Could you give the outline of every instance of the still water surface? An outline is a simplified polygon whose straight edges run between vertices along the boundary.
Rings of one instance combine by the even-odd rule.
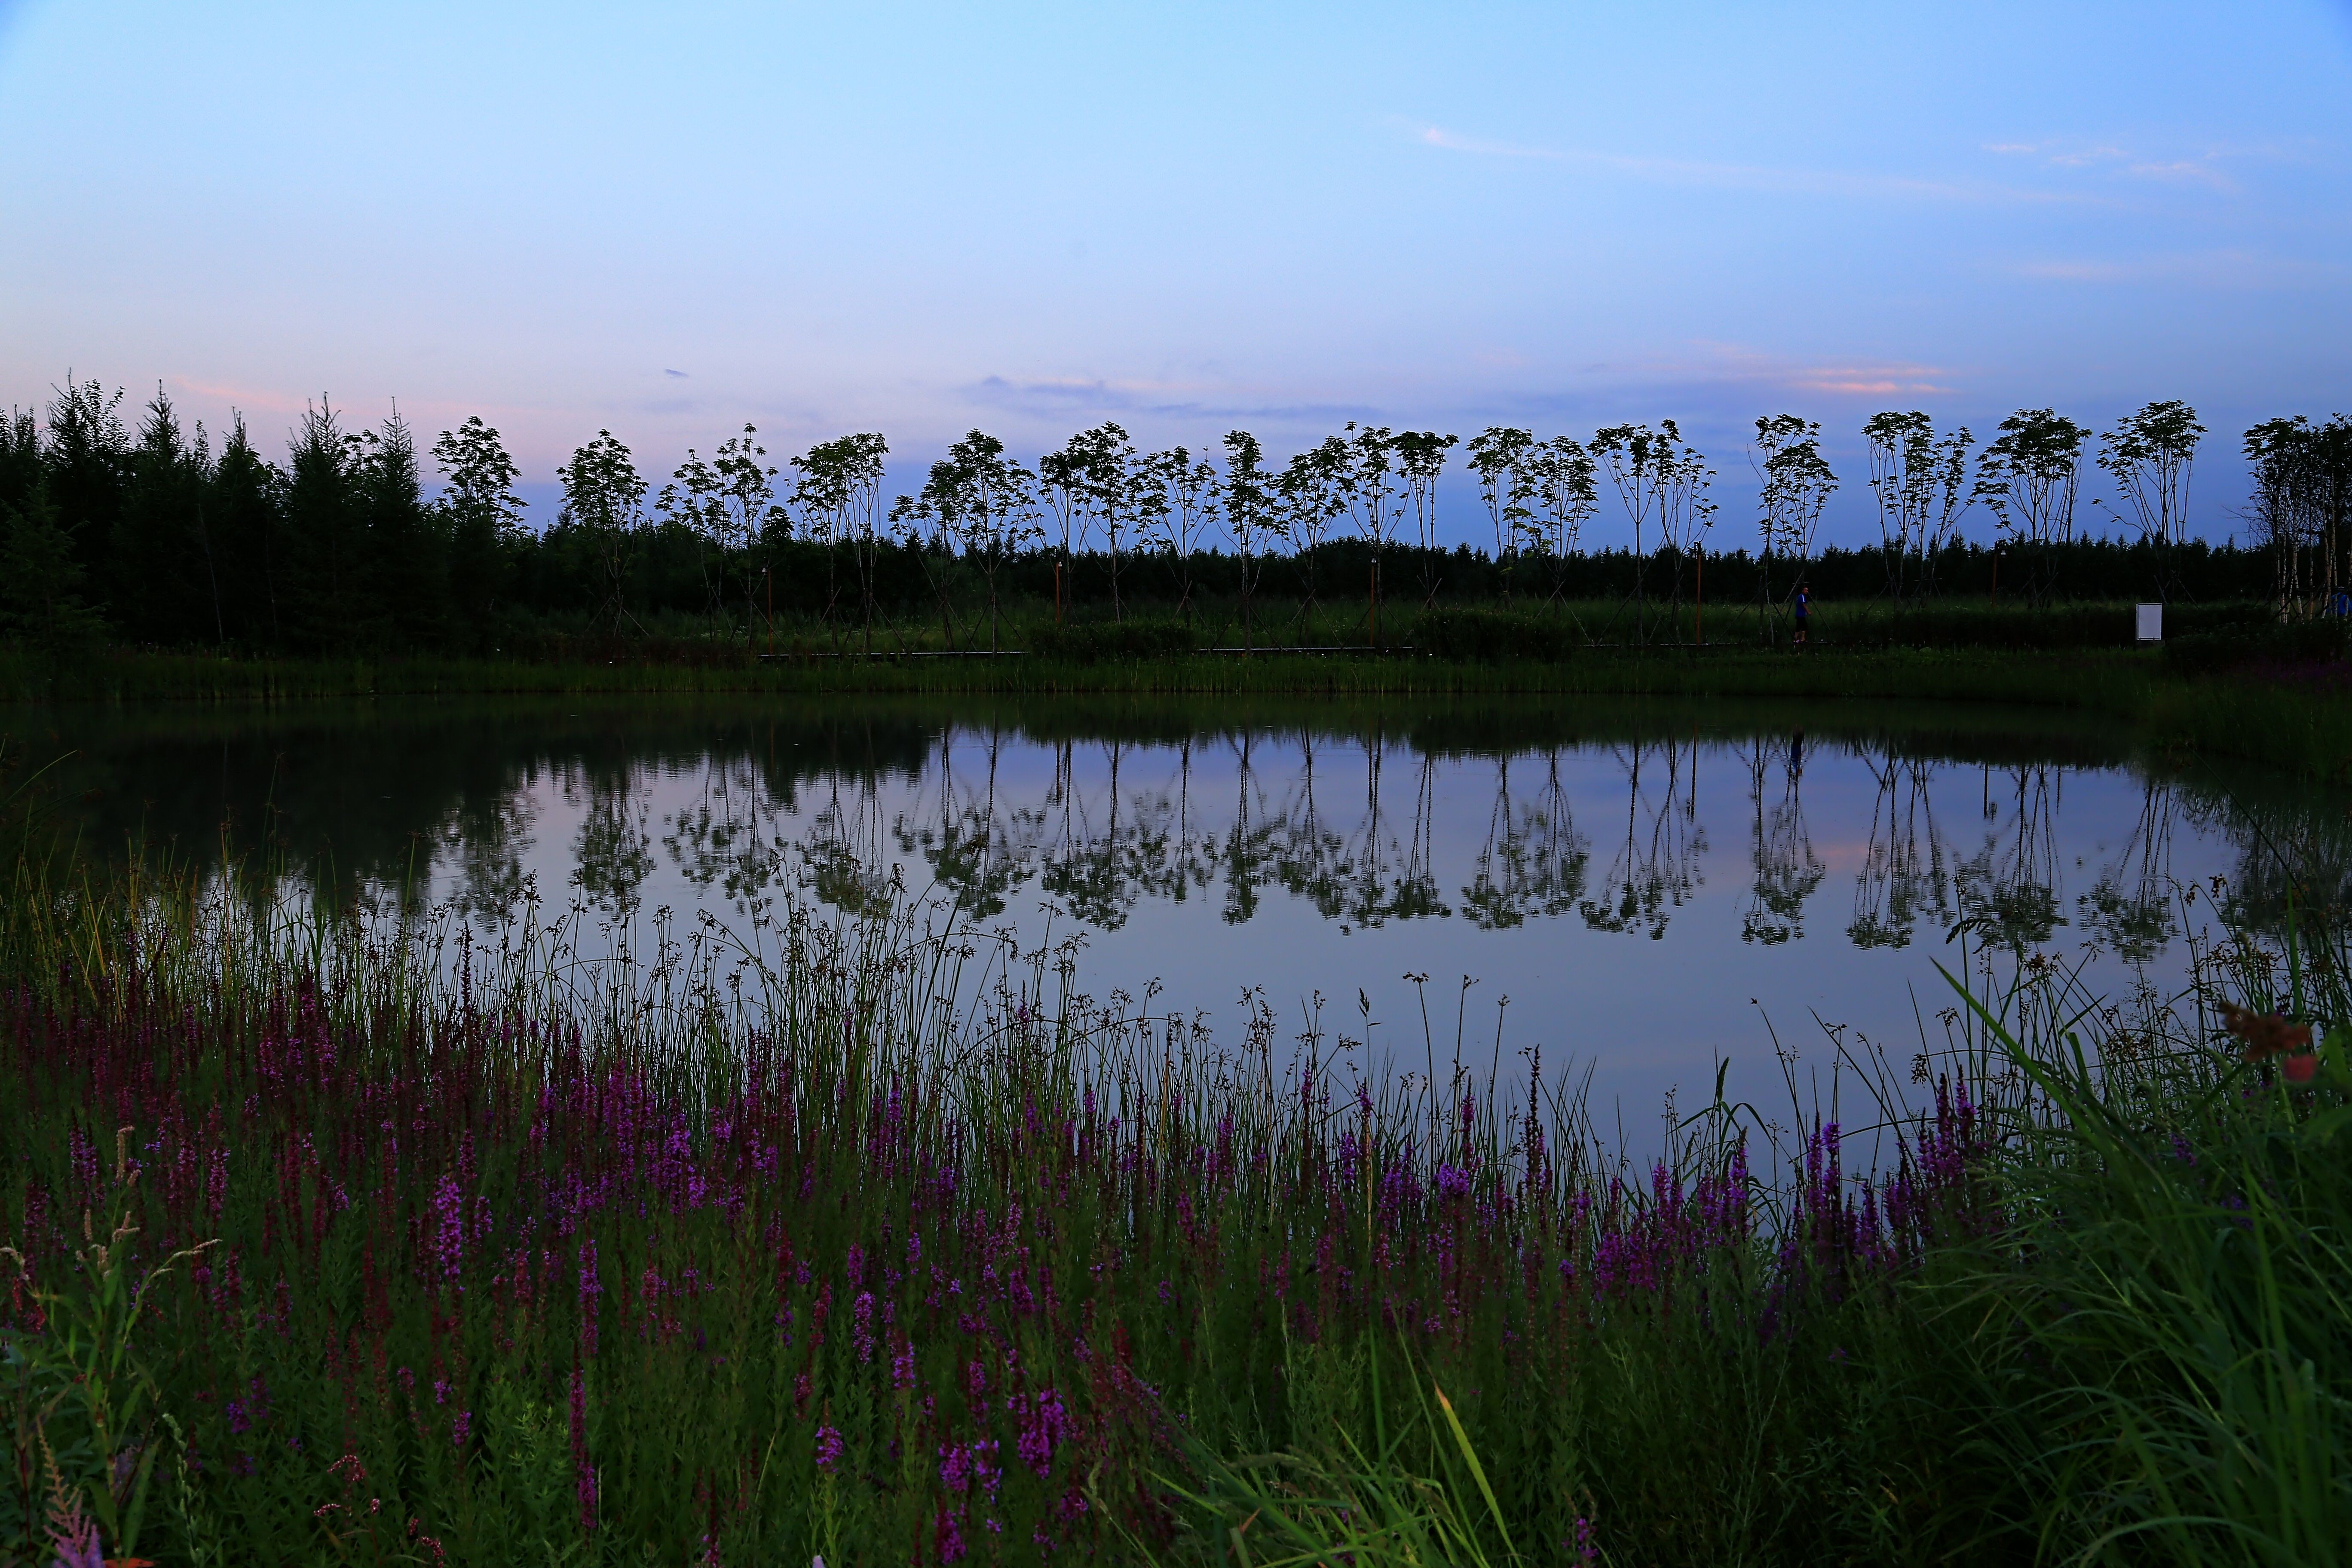
[[[853,908],[892,876],[1023,940],[1081,936],[1080,988],[1238,1033],[1252,988],[1301,1028],[1322,997],[1327,1026],[1358,1037],[1368,1003],[1379,1055],[1419,1066],[1425,1009],[1439,1049],[1513,1063],[1530,1047],[1643,1117],[1672,1084],[1702,1093],[1728,1057],[1736,1091],[1779,1092],[1773,1036],[1819,1059],[1826,1025],[1914,1051],[1952,996],[1933,965],[1963,920],[2012,944],[2063,951],[2109,990],[2175,984],[2184,966],[2177,885],[2221,874],[2258,906],[2274,889],[2282,849],[2312,865],[2344,865],[2344,800],[2253,773],[2164,767],[2081,716],[1988,709],[1517,700],[1422,702],[828,701],[508,699],[226,710],[55,710],[0,714],[11,747],[55,757],[87,843],[166,847],[184,860],[262,849],[305,889],[341,899],[448,902],[484,917],[526,887],[624,919],[707,910],[740,927],[759,901],[785,896]]]

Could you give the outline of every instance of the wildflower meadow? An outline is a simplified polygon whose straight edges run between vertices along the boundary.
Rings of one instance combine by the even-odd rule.
[[[1968,949],[1937,1038],[1911,1063],[1849,1057],[1838,1104],[1703,1104],[1630,1163],[1554,1081],[1417,1040],[1415,1070],[1360,1076],[1339,1028],[1229,1040],[1083,1001],[1070,953],[1024,952],[899,899],[851,917],[783,909],[754,933],[655,928],[637,944],[523,904],[488,932],[442,911],[301,914],[240,884],[23,858],[0,913],[0,1387],[11,1452],[0,1489],[0,1563],[613,1563],[2331,1562],[2347,1549],[2346,1063],[2326,1025],[2344,1014],[2339,933],[2306,914],[2209,938],[2189,993],[2103,1007],[2050,962]]]

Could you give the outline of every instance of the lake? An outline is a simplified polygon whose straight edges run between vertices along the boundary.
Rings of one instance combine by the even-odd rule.
[[[899,879],[1028,944],[1079,938],[1079,988],[1129,1007],[1202,1016],[1223,1038],[1239,1035],[1254,992],[1292,1034],[1320,1023],[1402,1069],[1454,1053],[1519,1074],[1539,1047],[1547,1077],[1589,1074],[1597,1103],[1648,1119],[1670,1087],[1704,1096],[1727,1058],[1732,1092],[1789,1103],[1776,1039],[1810,1083],[1829,1069],[1828,1037],[1884,1042],[1899,1061],[1942,1037],[1949,931],[1965,921],[1999,945],[2061,953],[2109,992],[2175,985],[2186,971],[2179,886],[2222,876],[2257,915],[2277,902],[2281,850],[2305,867],[2346,866],[2346,798],[2256,773],[2142,758],[2126,732],[2077,714],[1984,708],[1609,700],[636,700],[536,699],[398,700],[257,709],[19,710],[0,717],[12,753],[41,763],[83,842],[209,862],[234,852],[267,858],[300,891],[341,900],[446,903],[481,919],[529,887],[624,921],[704,911],[738,927],[781,897],[855,909]]]

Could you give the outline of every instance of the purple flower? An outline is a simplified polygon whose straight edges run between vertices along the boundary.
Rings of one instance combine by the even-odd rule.
[[[999,1459],[1001,1447],[995,1440],[980,1440],[971,1446],[971,1462],[974,1479],[987,1491],[992,1502],[998,1493],[1003,1473]]]
[[[579,1258],[577,1289],[583,1353],[592,1359],[596,1353],[598,1340],[598,1300],[603,1291],[596,1245],[592,1237],[583,1241]]]
[[[464,1257],[463,1197],[455,1177],[445,1173],[437,1181],[432,1203],[433,1226],[430,1245],[439,1281],[460,1284]]]
[[[462,1450],[466,1446],[470,1434],[470,1410],[461,1410],[452,1424],[451,1443],[453,1448]]]
[[[1013,1403],[1014,1416],[1020,1426],[1016,1446],[1020,1457],[1040,1479],[1050,1478],[1053,1449],[1070,1435],[1070,1424],[1066,1409],[1055,1390],[1047,1386],[1032,1398],[1017,1397]]]
[[[853,1339],[857,1360],[861,1364],[873,1360],[875,1349],[872,1323],[874,1312],[874,1298],[870,1292],[861,1292],[853,1304]]]
[[[829,1425],[820,1425],[816,1432],[815,1447],[816,1462],[820,1470],[828,1475],[835,1473],[841,1462],[844,1452],[844,1442],[840,1432]]]

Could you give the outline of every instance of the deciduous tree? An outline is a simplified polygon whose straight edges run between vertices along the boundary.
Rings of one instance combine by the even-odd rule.
[[[1706,497],[1714,475],[1696,450],[1683,441],[1675,420],[1664,419],[1654,431],[1647,425],[1620,425],[1597,431],[1591,452],[1607,469],[1632,523],[1635,565],[1635,613],[1638,637],[1647,642],[1645,577],[1649,553],[1644,527],[1654,532],[1661,547],[1685,555],[1700,542],[1710,525],[1716,507]],[[1672,602],[1679,604],[1679,576],[1677,573]]]
[[[1251,433],[1234,429],[1223,437],[1226,461],[1222,497],[1226,531],[1240,559],[1240,608],[1245,649],[1253,644],[1252,607],[1254,595],[1268,549],[1278,548],[1287,536],[1285,512],[1277,490],[1278,479],[1265,469],[1262,445]]]
[[[2168,598],[2172,590],[2170,553],[2186,537],[2189,489],[2195,455],[2205,431],[2193,408],[2178,399],[2149,403],[2125,417],[2101,437],[2098,466],[2107,473],[2126,505],[2142,541],[2157,551],[2160,563],[2156,591],[2160,598]],[[2330,549],[2327,574],[2332,587],[2335,552]]]
[[[828,574],[827,620],[831,621],[837,598],[831,579],[833,552],[844,544],[850,548],[858,585],[865,651],[871,654],[883,478],[888,445],[879,433],[857,433],[817,444],[791,462],[797,473],[793,500],[811,537],[827,546]]]
[[[445,480],[439,505],[449,546],[449,571],[454,609],[473,640],[488,635],[510,574],[513,555],[525,544],[524,501],[513,488],[520,471],[504,447],[499,432],[478,416],[470,416],[454,431],[443,431],[433,444],[433,458]]]
[[[1803,566],[1810,556],[1821,517],[1839,480],[1819,451],[1820,425],[1793,414],[1757,418],[1756,451],[1761,453],[1760,463],[1751,455],[1759,477],[1759,594],[1767,605],[1772,605],[1771,563],[1776,554],[1792,559],[1797,568],[1796,580],[1801,582]]]
[[[1590,451],[1574,438],[1562,434],[1533,447],[1525,461],[1533,510],[1518,523],[1524,546],[1545,557],[1550,563],[1552,582],[1548,602],[1558,602],[1563,592],[1566,562],[1579,548],[1581,527],[1598,509],[1598,464]]]
[[[1433,431],[1405,431],[1393,437],[1391,445],[1415,523],[1422,557],[1424,611],[1433,604],[1441,583],[1436,571],[1439,551],[1437,484],[1449,452],[1459,441],[1453,434],[1441,436]]]
[[[615,636],[635,618],[628,612],[625,596],[627,553],[644,522],[642,504],[648,485],[636,470],[629,448],[605,429],[595,439],[575,451],[570,462],[557,469],[564,496],[558,523],[579,531],[587,539],[600,568],[604,597],[595,618],[607,624]]]
[[[1979,459],[1975,494],[1995,512],[2000,531],[2032,563],[2028,594],[2037,604],[2046,598],[2053,586],[2050,548],[2073,540],[2074,511],[2080,486],[2082,451],[2089,432],[2073,420],[2047,408],[2018,411],[2001,423],[1997,437],[1986,447]]]
[[[1300,614],[1309,616],[1317,605],[1321,547],[1337,520],[1347,513],[1353,456],[1344,438],[1335,436],[1291,458],[1274,481],[1284,530],[1297,549],[1306,593]]]
[[[1505,601],[1508,603],[1511,566],[1522,544],[1522,531],[1535,520],[1528,503],[1534,492],[1527,464],[1536,443],[1532,431],[1512,427],[1489,427],[1468,442],[1466,453],[1468,466],[1476,477],[1482,500],[1489,515],[1495,543],[1495,557],[1503,577]]]
[[[1871,486],[1877,505],[1889,594],[1897,598],[1930,589],[1934,561],[1956,539],[1958,521],[1976,497],[1968,485],[1969,456],[1974,438],[1966,426],[1939,437],[1929,415],[1916,410],[1906,413],[1888,411],[1874,415],[1863,427],[1869,456]]]
[[[708,462],[692,447],[657,500],[657,510],[689,530],[716,560],[715,577],[706,572],[706,586],[714,612],[722,614],[726,582],[730,566],[736,569],[745,595],[747,644],[751,638],[757,615],[751,551],[763,536],[786,527],[785,512],[774,502],[777,468],[766,463],[766,448],[758,443],[756,427],[747,422],[740,434],[725,440]]]
[[[1187,447],[1180,446],[1145,458],[1141,472],[1150,497],[1145,509],[1145,525],[1170,556],[1180,594],[1176,613],[1189,623],[1192,615],[1193,565],[1203,536],[1214,523],[1221,496],[1217,468],[1203,456],[1196,458]]]

